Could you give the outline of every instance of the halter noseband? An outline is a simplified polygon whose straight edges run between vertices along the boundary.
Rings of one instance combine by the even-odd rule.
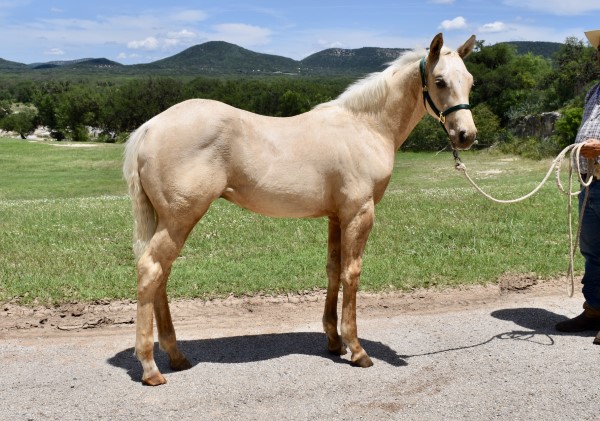
[[[436,107],[430,95],[427,87],[427,83],[425,71],[425,58],[424,56],[420,62],[420,72],[422,84],[423,97],[424,105],[429,104],[430,108],[437,117],[440,124],[446,133],[449,134],[445,126],[446,116],[454,112],[459,110],[466,109],[470,110],[471,108],[470,104],[459,104],[448,108],[442,112]]]

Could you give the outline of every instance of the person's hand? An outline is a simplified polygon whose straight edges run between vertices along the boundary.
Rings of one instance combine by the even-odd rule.
[[[580,152],[583,157],[588,159],[592,159],[597,158],[600,154],[600,140],[592,139],[586,141],[582,147]]]

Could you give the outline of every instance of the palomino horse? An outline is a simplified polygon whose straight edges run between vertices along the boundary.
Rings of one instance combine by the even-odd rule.
[[[439,119],[455,149],[467,149],[476,138],[476,129],[467,103],[473,80],[462,60],[472,51],[475,41],[474,35],[455,52],[443,46],[442,33],[432,39],[429,53],[407,52],[382,72],[373,74],[352,86],[337,98],[303,114],[287,118],[261,116],[210,100],[189,100],[173,106],[142,125],[128,140],[125,153],[124,171],[133,205],[134,221],[134,251],[137,258],[138,294],[135,354],[143,366],[142,382],[152,386],[167,382],[155,364],[153,353],[153,314],[156,320],[160,348],[168,353],[172,369],[179,370],[190,368],[190,363],[178,349],[166,293],[167,280],[173,263],[192,229],[216,199],[223,198],[251,211],[274,217],[328,217],[327,295],[322,319],[330,353],[342,355],[350,348],[352,365],[370,367],[372,362],[357,338],[356,315],[356,295],[361,271],[363,250],[374,221],[374,206],[381,200],[391,176],[396,152],[427,111]],[[341,337],[338,333],[337,300],[341,282],[343,293],[343,306],[341,316]]]

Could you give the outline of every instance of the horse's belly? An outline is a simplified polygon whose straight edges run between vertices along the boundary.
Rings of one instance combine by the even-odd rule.
[[[318,192],[307,193],[267,191],[263,191],[259,189],[246,189],[242,188],[238,189],[229,187],[222,195],[223,198],[248,210],[264,215],[274,217],[290,217],[295,218],[324,216],[330,214],[329,207]]]

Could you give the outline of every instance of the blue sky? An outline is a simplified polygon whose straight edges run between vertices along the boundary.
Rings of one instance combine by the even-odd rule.
[[[0,0],[0,58],[23,63],[68,60],[89,57],[104,57],[125,64],[149,62],[173,55],[191,46],[212,40],[223,40],[260,52],[300,59],[329,47],[356,48],[367,46],[408,48],[427,47],[436,33],[443,32],[447,45],[455,49],[473,33],[487,44],[515,40],[563,42],[569,36],[585,39],[583,30],[600,29],[600,1],[596,0],[405,0],[319,1],[309,0],[239,1],[125,0]]]

